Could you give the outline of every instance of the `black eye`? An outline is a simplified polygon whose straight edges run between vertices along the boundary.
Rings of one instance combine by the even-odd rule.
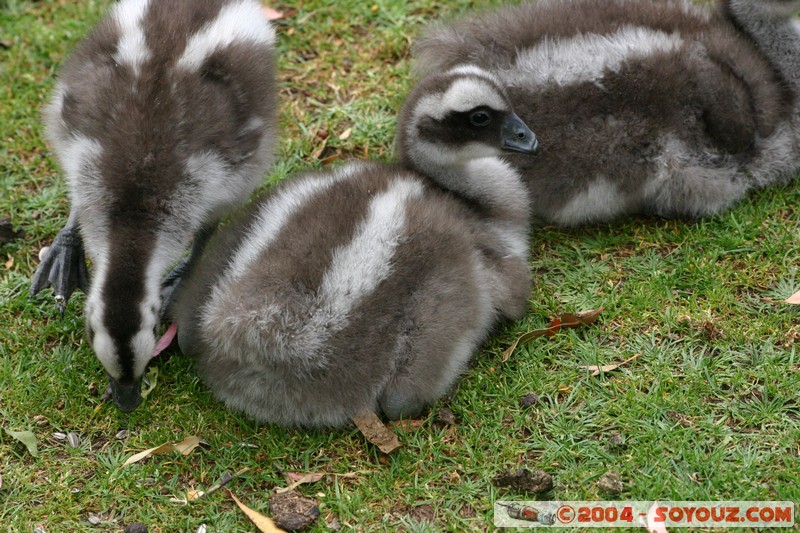
[[[471,113],[469,118],[472,125],[478,127],[484,127],[488,126],[491,121],[491,117],[489,113],[482,110],[478,110]]]

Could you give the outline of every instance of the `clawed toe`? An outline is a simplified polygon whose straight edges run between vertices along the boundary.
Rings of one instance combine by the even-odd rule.
[[[88,274],[82,240],[77,232],[71,229],[65,228],[56,238],[43,258],[32,279],[30,295],[34,296],[47,287],[52,287],[57,307],[62,315],[73,292],[77,289],[88,291]]]

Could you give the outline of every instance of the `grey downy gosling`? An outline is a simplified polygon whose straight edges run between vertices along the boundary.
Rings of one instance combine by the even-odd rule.
[[[545,0],[486,11],[449,24],[433,25],[413,46],[417,74],[438,73],[459,64],[475,64],[496,74],[506,87],[515,109],[524,121],[536,125],[543,148],[535,161],[521,154],[507,158],[528,182],[534,223],[568,226],[611,220],[619,216],[639,214],[683,218],[705,217],[725,210],[751,190],[797,178],[800,167],[800,23],[793,16],[800,8],[799,0],[724,0],[714,10],[678,0]]]
[[[62,66],[45,118],[47,134],[68,181],[71,205],[68,222],[44,257],[32,281],[31,295],[51,285],[62,309],[76,287],[86,291],[85,318],[88,339],[106,371],[115,405],[123,411],[132,411],[141,401],[140,382],[156,343],[155,333],[162,307],[162,280],[194,240],[196,249],[222,216],[246,201],[272,163],[277,124],[277,92],[274,63],[275,33],[254,0],[123,0],[115,5]],[[94,268],[89,283],[84,248]]]
[[[419,155],[413,170],[374,162],[352,162],[332,171],[302,174],[278,186],[237,221],[226,225],[213,237],[197,265],[178,286],[172,310],[182,351],[194,357],[198,374],[220,400],[256,420],[288,426],[333,427],[347,424],[352,416],[379,409],[390,419],[413,416],[448,390],[498,320],[521,318],[526,308],[531,283],[527,264],[529,223],[527,193],[518,173],[499,157],[507,151],[534,152],[537,142],[529,128],[514,114],[504,92],[492,75],[469,67],[433,77],[409,96],[404,113],[411,118],[410,136],[400,134],[400,145],[414,144]]]

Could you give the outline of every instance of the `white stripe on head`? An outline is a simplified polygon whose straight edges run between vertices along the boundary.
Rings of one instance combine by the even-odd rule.
[[[444,94],[441,100],[441,107],[443,111],[465,112],[480,106],[486,106],[499,111],[508,111],[508,105],[503,95],[490,83],[485,79],[477,77],[463,77],[455,80]]]
[[[624,26],[614,33],[605,35],[590,33],[567,38],[545,38],[539,45],[518,52],[515,66],[499,74],[509,85],[527,86],[531,85],[552,84],[563,86],[600,80],[608,69],[617,72],[626,61],[672,51],[679,49],[684,42],[678,33],[669,34],[665,32],[637,26]]]
[[[178,61],[176,66],[189,70],[198,70],[207,57],[217,50],[238,42],[269,46],[273,46],[275,42],[275,34],[273,29],[262,13],[259,5],[254,2],[245,0],[225,5],[216,18],[207,24],[197,33],[190,38],[182,55]]]
[[[495,78],[477,67],[462,66],[449,71],[460,75],[450,85],[444,93],[434,93],[422,97],[415,103],[412,118],[408,124],[409,132],[414,138],[413,131],[422,116],[428,116],[436,120],[443,120],[450,112],[465,112],[481,106],[486,106],[499,111],[508,111],[509,107],[506,98],[498,89],[500,85]]]
[[[498,85],[500,85],[500,81],[493,73],[473,64],[462,64],[457,66],[456,66],[447,71],[447,74],[451,74],[485,78]]]
[[[120,30],[120,38],[117,44],[117,50],[113,57],[116,62],[130,66],[136,75],[140,73],[141,66],[150,56],[150,51],[147,47],[145,35],[141,22],[147,10],[150,0],[124,0],[112,7],[112,15]]]
[[[95,302],[95,305],[89,306],[89,302],[87,299],[86,316],[87,323],[91,324],[94,331],[94,336],[92,340],[92,347],[98,359],[108,374],[118,381],[122,376],[122,368],[120,364],[115,344],[108,332],[103,324],[102,318],[104,311],[104,306],[99,302]]]

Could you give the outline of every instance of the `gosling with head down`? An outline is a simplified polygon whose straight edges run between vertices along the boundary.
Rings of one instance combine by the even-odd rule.
[[[107,374],[115,405],[125,412],[134,409],[141,401],[140,382],[156,344],[155,333],[163,303],[162,281],[192,243],[197,251],[222,215],[244,202],[261,180],[273,157],[277,119],[277,92],[274,73],[275,34],[255,0],[121,0],[77,48],[61,70],[51,102],[45,113],[47,133],[69,183],[71,206],[69,220],[42,261],[32,281],[32,295],[52,285],[61,311],[76,287],[89,292],[84,311],[88,337]],[[84,248],[94,266],[90,284],[86,268]]]

